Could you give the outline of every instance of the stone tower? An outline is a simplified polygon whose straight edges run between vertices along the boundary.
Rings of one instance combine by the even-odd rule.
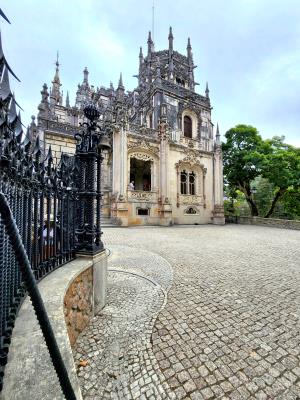
[[[203,95],[196,93],[195,88],[198,84],[194,79],[194,64],[191,41],[187,39],[187,46],[185,55],[174,50],[174,36],[170,26],[168,38],[168,48],[156,52],[150,31],[147,42],[147,53],[144,57],[141,47],[139,53],[138,86],[132,91],[126,92],[121,73],[116,90],[111,83],[109,88],[93,86],[89,84],[87,67],[83,72],[83,83],[78,85],[75,103],[71,108],[68,93],[65,106],[63,106],[58,59],[49,100],[47,85],[43,86],[41,102],[39,108],[37,129],[46,146],[50,145],[55,152],[55,157],[59,158],[62,151],[72,154],[75,148],[73,136],[84,119],[82,108],[87,101],[94,101],[100,109],[102,121],[109,121],[112,127],[112,151],[104,153],[102,180],[102,186],[104,193],[103,214],[112,218],[115,222],[125,226],[139,224],[183,224],[224,223],[222,156],[219,130],[218,126],[214,137],[214,128],[211,118],[211,105],[207,83]]]

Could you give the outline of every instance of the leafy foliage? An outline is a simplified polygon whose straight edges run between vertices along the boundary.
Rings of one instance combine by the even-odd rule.
[[[280,199],[293,214],[299,215],[299,210],[296,203],[299,198],[300,178],[300,149],[284,143],[284,137],[275,136],[271,139],[263,140],[259,134],[256,128],[246,125],[238,125],[225,133],[226,142],[222,144],[223,152],[225,184],[227,185],[227,191],[230,198],[237,198],[237,190],[240,190],[244,195],[249,207],[252,216],[262,215],[269,218],[274,212]],[[257,194],[253,193],[253,185],[257,186]]]

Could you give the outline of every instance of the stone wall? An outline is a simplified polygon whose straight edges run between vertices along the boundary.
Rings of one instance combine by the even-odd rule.
[[[88,324],[93,311],[92,307],[93,301],[93,272],[92,267],[90,267],[75,278],[67,290],[64,300],[64,311],[66,324],[71,346],[74,345],[78,336]]]
[[[61,134],[57,134],[50,132],[45,132],[45,138],[46,148],[47,150],[51,144],[51,148],[55,164],[58,163],[61,157],[61,153],[64,153],[69,155],[73,155],[75,152],[75,148],[76,142],[74,138],[70,136]]]
[[[300,230],[300,221],[298,220],[293,220],[275,219],[271,218],[253,217],[254,218],[248,217],[242,217],[242,216],[236,218],[236,222],[240,224],[258,225],[262,226],[279,227],[277,228],[293,229]]]

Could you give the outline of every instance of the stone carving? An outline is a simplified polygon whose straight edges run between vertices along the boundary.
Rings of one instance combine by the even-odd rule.
[[[204,170],[204,166],[200,161],[198,152],[191,149],[192,150],[189,150],[184,158],[176,163],[175,165],[177,169],[178,170],[182,168],[187,164],[192,168],[198,167]]]
[[[132,191],[128,190],[128,200],[140,201],[147,202],[157,202],[157,193],[153,192],[145,191]]]
[[[132,152],[134,153],[130,153],[129,156],[130,158],[134,158],[143,161],[154,161],[154,157],[151,155],[146,153],[138,152]]]
[[[144,149],[154,154],[156,154],[159,152],[159,148],[152,146],[147,142],[143,139],[142,140],[134,141],[128,143],[128,149],[136,149],[134,148],[140,149]]]
[[[200,206],[203,202],[202,203],[202,198],[201,196],[193,195],[179,195],[179,196],[178,200],[179,204],[188,205],[196,205]]]
[[[198,208],[194,207],[188,207],[184,210],[184,214],[189,215],[198,215],[199,213],[199,212]]]

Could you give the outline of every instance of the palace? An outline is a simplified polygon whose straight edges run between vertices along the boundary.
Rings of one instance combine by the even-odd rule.
[[[147,55],[144,56],[141,47],[139,57],[138,87],[130,92],[125,92],[121,73],[117,89],[111,84],[109,88],[96,88],[89,83],[87,67],[83,72],[83,83],[78,85],[75,104],[71,107],[68,92],[63,106],[59,66],[57,61],[55,74],[49,94],[47,85],[43,84],[36,125],[34,119],[30,128],[31,136],[39,135],[46,150],[50,145],[56,162],[60,162],[61,153],[74,154],[76,142],[73,135],[80,129],[80,123],[84,122],[83,108],[86,103],[91,101],[95,102],[101,111],[102,122],[108,121],[112,128],[108,139],[111,144],[111,150],[103,151],[102,176],[101,182],[103,194],[102,215],[115,223],[123,226],[134,225],[155,225],[224,223],[222,158],[220,137],[218,127],[214,138],[214,126],[211,120],[211,106],[208,85],[203,96],[195,92],[194,69],[195,68],[190,40],[188,39],[186,56],[173,49],[173,35],[171,27],[168,38],[168,50],[155,51],[150,31],[147,43]]]

